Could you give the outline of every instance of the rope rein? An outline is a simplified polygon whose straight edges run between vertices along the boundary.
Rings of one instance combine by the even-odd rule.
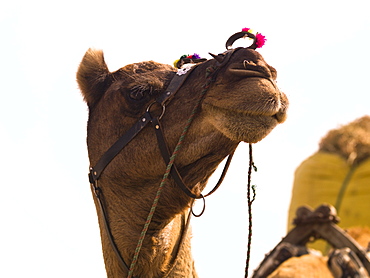
[[[143,243],[146,234],[158,204],[159,199],[163,190],[165,184],[169,177],[170,172],[173,165],[176,157],[181,147],[190,126],[193,121],[195,116],[206,93],[212,82],[214,81],[212,77],[216,70],[217,69],[213,67],[209,67],[206,71],[207,82],[205,84],[197,102],[195,107],[193,109],[191,114],[188,119],[176,146],[172,154],[164,175],[158,189],[151,208],[143,228],[138,241],[131,264],[129,268],[128,278],[132,278],[134,269],[138,259]]]
[[[129,268],[128,278],[132,278],[134,269],[136,265],[145,237],[159,201],[162,192],[167,180],[168,180],[171,169],[174,164],[175,159],[182,146],[183,142],[191,124],[193,121],[203,99],[210,85],[214,81],[213,74],[217,71],[217,67],[208,67],[206,73],[207,81],[203,88],[196,105],[188,119],[176,146],[172,154],[161,182],[159,186],[151,208],[141,233],[134,254],[133,259]],[[249,225],[248,230],[247,256],[246,261],[245,274],[245,278],[248,278],[248,274],[250,258],[252,237],[252,203],[254,202],[256,194],[255,185],[251,185],[251,181],[252,169],[257,172],[257,168],[254,163],[252,149],[252,144],[249,144],[249,157],[248,180],[247,198],[248,206],[248,221]],[[251,193],[253,194],[251,198]]]
[[[247,254],[245,272],[245,278],[248,278],[248,274],[250,258],[251,247],[252,237],[252,203],[254,202],[256,194],[255,189],[255,185],[251,185],[251,179],[252,169],[257,172],[257,168],[254,164],[253,159],[252,148],[252,144],[249,144],[249,158],[248,179],[247,195],[248,209],[248,221],[249,225],[248,230]],[[251,188],[253,193],[253,197],[251,199]]]

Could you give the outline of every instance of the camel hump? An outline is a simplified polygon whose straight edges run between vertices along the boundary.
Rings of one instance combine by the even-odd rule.
[[[105,62],[104,57],[103,51],[89,48],[85,54],[79,66],[77,73],[77,81],[83,96],[86,103],[90,106],[94,105],[101,97],[105,91],[112,82],[112,76]]]

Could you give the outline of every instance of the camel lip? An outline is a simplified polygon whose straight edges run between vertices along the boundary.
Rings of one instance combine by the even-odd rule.
[[[276,122],[281,123],[285,122],[286,118],[287,118],[287,114],[280,111],[278,112],[271,117],[273,117],[278,121]]]
[[[237,68],[231,68],[227,70],[229,73],[237,76],[250,77],[258,77],[265,78],[269,79],[269,77],[262,73],[254,70],[250,70]]]
[[[268,75],[258,71],[245,69],[237,68],[231,68],[227,70],[228,73],[233,75],[236,76],[247,78],[259,78],[268,80],[273,86],[276,90],[279,90],[278,85],[277,87],[276,79],[274,79],[270,76],[268,76]]]
[[[272,118],[274,119],[280,123],[283,117],[282,118],[282,113],[279,111],[274,110],[272,111],[264,111],[266,112],[258,111],[252,111],[234,110],[221,107],[208,103],[202,103],[205,105],[211,107],[211,109],[215,109],[223,113],[231,113],[237,115],[251,117],[255,117],[253,116],[260,117]]]

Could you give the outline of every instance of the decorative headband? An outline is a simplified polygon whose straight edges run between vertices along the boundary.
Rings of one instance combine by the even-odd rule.
[[[194,64],[206,61],[208,59],[202,58],[196,53],[192,54],[194,55],[182,55],[179,59],[175,60],[173,64],[174,66],[175,67],[180,69],[184,64],[188,64],[189,63]]]
[[[253,34],[251,29],[249,28],[243,28],[241,32],[236,33],[229,38],[226,43],[226,49],[229,50],[232,46],[233,43],[237,40],[241,38],[249,37],[249,38],[253,39],[253,42],[251,46],[247,47],[249,49],[253,49],[260,48],[264,45],[266,41],[265,36],[264,36],[260,33],[257,32],[256,35]]]
[[[256,48],[260,48],[265,44],[266,40],[265,36],[264,36],[260,33],[253,34],[251,29],[249,28],[243,28],[241,32],[236,33],[229,38],[226,43],[226,48],[227,50],[231,49],[234,42],[239,39],[248,37],[251,39],[253,39],[253,43],[248,47],[246,48],[255,50]],[[197,54],[195,53],[192,55],[182,55],[179,59],[175,60],[173,64],[176,68],[180,69],[184,64],[194,64],[206,61],[208,59],[202,58]]]

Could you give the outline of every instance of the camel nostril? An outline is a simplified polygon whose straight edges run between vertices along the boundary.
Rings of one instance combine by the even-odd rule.
[[[271,72],[270,71],[267,67],[260,65],[257,63],[253,61],[249,60],[245,59],[247,60],[243,60],[243,70],[257,72],[267,78],[271,78],[272,76]]]
[[[251,67],[255,67],[257,66],[253,61],[245,60],[244,59],[243,64],[244,68],[247,69]]]

